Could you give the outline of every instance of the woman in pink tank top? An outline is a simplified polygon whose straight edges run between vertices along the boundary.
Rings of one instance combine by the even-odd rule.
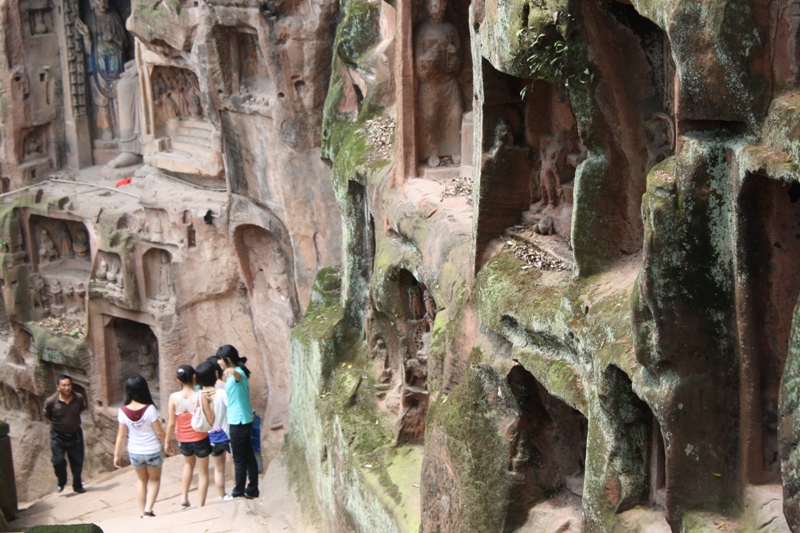
[[[191,425],[192,416],[199,401],[206,418],[211,425],[215,422],[213,406],[207,396],[198,393],[194,390],[195,378],[195,370],[189,365],[180,365],[177,370],[177,380],[181,386],[181,390],[170,395],[169,404],[169,417],[165,440],[165,450],[168,455],[176,453],[171,441],[173,429],[178,443],[178,449],[184,457],[185,461],[182,477],[182,499],[181,508],[185,509],[190,506],[188,495],[195,463],[198,465],[198,490],[201,508],[205,502],[209,482],[208,471],[209,456],[212,450],[207,432],[196,432]]]

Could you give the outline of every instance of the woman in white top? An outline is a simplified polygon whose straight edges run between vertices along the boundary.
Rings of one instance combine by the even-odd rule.
[[[165,435],[160,423],[159,414],[154,405],[146,380],[141,375],[133,375],[126,382],[125,406],[120,409],[118,415],[119,426],[114,455],[114,464],[116,468],[122,468],[121,455],[123,443],[127,436],[130,461],[138,476],[137,487],[137,498],[142,518],[155,516],[152,510],[159,491],[163,461],[161,443]]]
[[[228,436],[229,426],[227,422],[227,395],[224,388],[220,389],[216,385],[221,374],[221,370],[218,365],[216,356],[212,356],[196,368],[197,383],[202,387],[201,392],[213,401],[215,417],[214,427],[209,431],[209,437],[212,447],[212,456],[214,464],[214,482],[221,500],[225,498],[225,463],[231,452],[230,441]]]

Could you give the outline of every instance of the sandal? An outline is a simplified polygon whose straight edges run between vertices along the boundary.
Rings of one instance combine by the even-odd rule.
[[[190,503],[188,502],[181,504],[181,509],[184,510],[189,508],[190,507]]]
[[[156,515],[151,511],[145,511],[141,518],[150,517],[155,517]]]

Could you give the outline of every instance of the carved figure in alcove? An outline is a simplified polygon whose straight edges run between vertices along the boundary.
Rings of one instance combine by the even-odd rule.
[[[75,293],[77,297],[78,301],[78,309],[81,313],[85,312],[85,305],[86,287],[83,282],[79,282],[76,287]]]
[[[390,381],[392,376],[392,372],[390,367],[389,354],[384,340],[379,338],[375,343],[372,350],[372,358],[377,361],[380,362],[382,370],[379,379],[380,383],[386,383]]]
[[[88,237],[87,232],[82,228],[77,230],[73,244],[73,250],[76,255],[81,258],[88,256],[89,252],[89,248]]]
[[[426,161],[430,167],[437,167],[440,163],[440,158],[450,156],[455,164],[460,162],[460,139],[463,110],[462,97],[457,75],[461,72],[461,61],[462,49],[457,29],[454,24],[445,20],[447,5],[446,0],[427,0],[425,4],[429,17],[414,29],[414,64],[417,83],[416,104],[416,127],[417,147],[420,161]]]
[[[553,137],[547,136],[543,136],[540,142],[540,157],[541,163],[539,181],[539,190],[541,199],[539,203],[539,210],[550,208],[554,208],[559,205],[561,195],[560,178],[556,164],[556,159],[561,146]]]
[[[91,9],[86,24],[79,19],[75,19],[75,28],[83,39],[84,53],[90,57],[89,65],[93,102],[96,109],[95,124],[102,140],[109,141],[114,138],[114,109],[118,98],[117,83],[123,71],[125,61],[124,54],[129,40],[120,15],[110,7],[108,0],[92,0]]]
[[[173,92],[171,91],[165,94],[164,101],[166,108],[165,113],[168,118],[176,118],[180,117],[180,109],[175,97],[173,96]]]
[[[372,358],[380,361],[384,362],[384,366],[388,360],[388,351],[385,344],[384,340],[379,338],[375,343],[372,350]]]
[[[41,263],[47,263],[59,258],[59,255],[54,243],[50,237],[49,233],[46,228],[41,228],[40,232],[39,247],[39,259]]]
[[[38,35],[42,34],[47,33],[47,26],[45,22],[45,10],[32,10],[31,13],[31,33],[34,35]]]
[[[135,59],[125,63],[125,69],[117,83],[117,102],[120,138],[120,154],[106,165],[111,168],[122,168],[137,165],[142,162],[142,146],[140,138],[141,131],[140,126],[141,122],[139,109],[140,95],[140,87],[138,69]]]
[[[56,279],[50,283],[49,287],[49,291],[51,295],[51,307],[59,306],[63,306],[63,295],[61,283],[58,279]]]
[[[432,295],[428,289],[426,288],[423,293],[423,297],[426,313],[426,317],[432,322],[434,321],[437,311],[435,302]]]
[[[198,117],[202,115],[202,107],[199,94],[195,91],[192,91],[190,94],[188,111],[190,115],[194,117]]]
[[[26,161],[45,154],[42,141],[38,132],[32,131],[25,136],[23,143],[23,160]]]
[[[162,251],[160,255],[160,260],[158,282],[158,300],[168,300],[170,297],[172,292],[171,287],[171,267],[170,258],[167,252]]]
[[[154,242],[164,242],[163,235],[163,228],[160,216],[156,211],[152,215],[148,224],[148,228],[150,236],[150,239]]]
[[[33,308],[40,308],[44,307],[42,295],[45,286],[43,278],[38,274],[31,274],[29,277],[29,289],[31,293],[31,304]]]
[[[64,298],[66,303],[68,303],[73,297],[75,293],[74,287],[72,283],[68,281],[66,281],[64,285]]]
[[[115,259],[111,259],[108,263],[108,269],[106,274],[106,278],[108,282],[112,285],[116,284],[120,273],[120,266]]]
[[[423,294],[419,285],[412,285],[407,289],[407,293],[409,305],[410,317],[411,320],[417,320],[423,317],[425,313],[425,309],[423,299]]]
[[[139,345],[138,350],[138,363],[140,370],[140,374],[148,381],[153,381],[156,377],[157,359],[153,353],[149,343],[146,342]]]
[[[61,257],[68,257],[73,255],[73,249],[71,237],[70,233],[65,222],[59,225],[58,242],[58,252]]]
[[[651,168],[674,153],[674,126],[672,118],[668,115],[664,113],[654,113],[651,119],[644,123],[645,129],[646,144],[648,153],[648,159],[645,171],[649,172]]]
[[[107,279],[108,268],[108,264],[105,258],[101,258],[95,273],[95,279],[103,281]]]

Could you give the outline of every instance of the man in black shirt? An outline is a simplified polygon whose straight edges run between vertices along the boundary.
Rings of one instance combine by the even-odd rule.
[[[77,493],[84,493],[81,477],[84,458],[84,446],[80,415],[88,408],[84,396],[72,390],[72,381],[69,375],[63,374],[58,377],[57,392],[45,400],[44,407],[44,415],[51,423],[51,431],[50,438],[51,442],[52,462],[58,481],[56,492],[62,492],[67,480],[67,462],[65,454],[69,461],[73,479],[73,490]]]

